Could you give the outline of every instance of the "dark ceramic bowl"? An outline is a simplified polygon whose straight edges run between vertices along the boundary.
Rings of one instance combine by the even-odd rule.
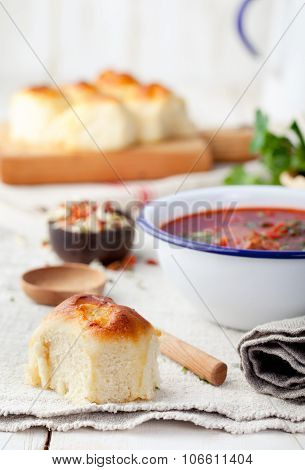
[[[61,259],[67,262],[88,263],[96,259],[105,264],[109,264],[110,262],[122,259],[131,249],[134,237],[134,222],[130,217],[124,214],[130,221],[130,226],[116,229],[106,230],[98,232],[81,232],[77,233],[53,226],[55,222],[49,221],[49,235],[52,248]]]

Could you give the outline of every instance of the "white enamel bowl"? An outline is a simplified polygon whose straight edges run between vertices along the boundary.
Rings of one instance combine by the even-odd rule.
[[[267,186],[226,186],[188,191],[154,201],[146,205],[138,219],[139,225],[154,238],[154,243],[158,250],[160,264],[168,277],[208,319],[225,326],[243,330],[250,329],[259,324],[305,314],[305,251],[286,252],[280,251],[238,250],[195,242],[170,234],[160,229],[160,225],[177,217],[209,209],[233,207],[269,207],[305,209],[305,192],[281,187]]]

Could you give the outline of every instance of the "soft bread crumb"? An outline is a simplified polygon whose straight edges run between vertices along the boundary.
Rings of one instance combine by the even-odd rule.
[[[74,296],[61,304],[46,318],[33,334],[29,344],[28,381],[33,386],[52,389],[75,402],[92,402],[100,404],[110,402],[126,402],[138,399],[151,399],[159,382],[157,360],[159,348],[158,340],[152,325],[133,310],[116,304],[110,298],[89,295],[85,296]]]

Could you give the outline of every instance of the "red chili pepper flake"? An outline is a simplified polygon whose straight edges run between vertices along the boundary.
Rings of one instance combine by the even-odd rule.
[[[219,242],[219,245],[222,246],[228,246],[228,240],[226,236],[222,236]]]
[[[158,261],[152,258],[148,258],[147,260],[146,258],[146,264],[151,265],[157,265],[159,264]]]
[[[122,260],[118,260],[113,262],[108,265],[107,264],[107,269],[114,270],[122,270],[120,269],[128,270],[132,270],[135,265],[136,265],[137,261],[137,259],[135,255],[126,255]]]
[[[279,238],[287,233],[287,229],[286,225],[282,222],[280,222],[273,227],[273,228],[266,232],[268,233],[266,234],[268,238],[275,239]]]
[[[124,257],[122,261],[123,267],[126,269],[132,269],[136,264],[137,263],[137,259],[135,255],[128,255]]]
[[[90,214],[91,208],[88,202],[84,200],[84,202],[77,203],[73,203],[69,208],[70,212],[68,218],[67,216],[68,223],[72,224],[76,221],[82,219],[86,219]]]
[[[112,262],[106,266],[107,268],[107,269],[116,271],[121,269],[122,267],[121,261],[115,261],[113,262]]]

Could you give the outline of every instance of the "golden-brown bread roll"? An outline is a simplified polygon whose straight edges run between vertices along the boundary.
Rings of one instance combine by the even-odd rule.
[[[52,389],[75,402],[92,402],[96,403],[117,402],[126,402],[138,399],[151,399],[159,382],[157,359],[159,347],[155,331],[151,324],[132,309],[115,303],[110,298],[91,295],[75,295],[63,302],[48,315],[34,333],[30,341],[29,348],[28,380],[32,386]]]
[[[45,138],[51,144],[65,148],[68,150],[99,151],[118,150],[127,147],[136,141],[137,133],[136,123],[131,113],[115,98],[92,94],[88,94],[86,99],[80,99],[74,102],[72,108],[70,107],[55,119],[51,123]]]
[[[10,136],[12,139],[37,144],[45,143],[45,136],[51,122],[57,117],[66,109],[68,108],[68,104],[61,93],[56,89],[45,86],[41,86],[24,89],[14,94],[11,100],[9,113],[10,131]]]
[[[108,70],[101,73],[97,78],[95,84],[96,86],[102,94],[112,96],[121,100],[123,100],[135,89],[140,85],[138,81],[132,76],[126,73],[121,73],[110,70]]]
[[[13,96],[10,109],[10,137],[14,140],[21,141],[31,144],[58,147],[62,150],[99,151],[112,151],[119,150],[137,142],[155,142],[178,137],[188,137],[196,135],[196,130],[188,116],[184,101],[166,88],[159,84],[142,85],[131,75],[108,70],[101,74],[94,83],[82,82],[64,85],[59,89],[47,87],[36,87],[22,90]]]
[[[125,95],[124,102],[126,106],[136,119],[138,127],[139,139],[142,142],[152,142],[170,138],[195,136],[196,132],[195,127],[189,119],[187,113],[184,101],[180,98],[172,93],[166,88],[159,84],[151,84],[136,87],[131,90]]]
[[[99,90],[92,84],[87,82],[80,82],[76,83],[67,84],[61,87],[61,89],[70,104],[75,104],[81,101],[85,101],[88,99],[99,96],[100,94]]]

